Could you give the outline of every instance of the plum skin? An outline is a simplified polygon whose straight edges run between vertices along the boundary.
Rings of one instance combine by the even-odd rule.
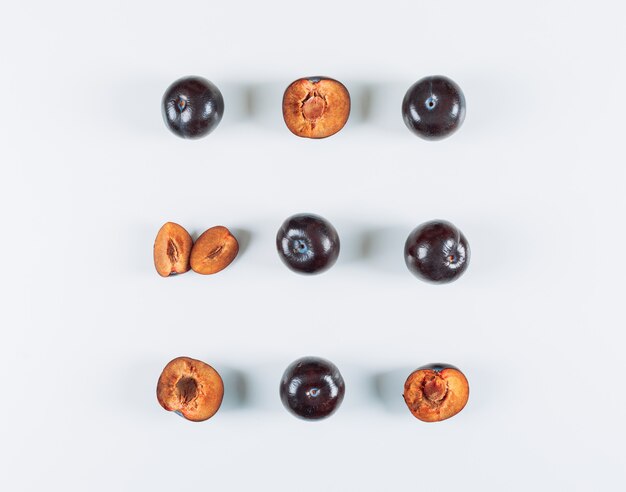
[[[170,85],[163,95],[161,108],[164,121],[170,131],[181,138],[190,139],[202,138],[210,133],[217,127],[221,120],[224,112],[224,99],[217,86],[205,78],[194,76],[189,76],[178,79]]]
[[[466,111],[466,101],[463,92],[455,82],[444,76],[428,76],[419,80],[408,89],[402,104],[402,113],[405,124],[416,135],[427,140],[439,140],[449,136],[456,132],[464,122]]]
[[[300,137],[316,139],[321,139],[329,137],[340,131],[344,126],[349,118],[351,102],[349,92],[341,82],[327,77],[316,76],[298,79],[290,84],[285,91],[282,105],[284,121],[288,129],[294,134]]]
[[[340,250],[340,243],[337,231],[326,219],[314,214],[297,214],[286,219],[277,232],[276,245],[279,255],[284,264],[294,272],[306,274],[316,274],[325,271],[334,265],[337,260]]]
[[[407,267],[414,275],[423,280],[434,283],[442,284],[457,280],[466,270],[469,264],[470,256],[470,249],[467,240],[461,231],[448,221],[434,220],[422,224],[414,229],[409,235],[406,241],[404,253]]]
[[[279,391],[281,400],[286,409],[295,416],[307,420],[320,420],[328,417],[334,413],[342,403],[345,392],[345,383],[337,367],[330,361],[317,357],[304,357],[295,361],[287,367],[282,377]]]

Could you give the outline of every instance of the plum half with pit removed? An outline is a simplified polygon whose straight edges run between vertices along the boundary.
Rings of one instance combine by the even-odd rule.
[[[163,277],[167,277],[184,273],[190,269],[190,256],[193,244],[193,241],[190,235],[183,227],[176,223],[170,222],[166,222],[158,232],[154,243],[153,252],[154,265],[159,275]]]
[[[343,84],[336,80],[323,77],[309,77],[299,79],[290,84],[284,93],[282,107],[284,121],[289,130],[296,135],[301,137],[317,139],[328,137],[340,131],[348,120],[351,105],[349,92]]]
[[[235,258],[239,251],[239,246],[238,242],[231,232],[225,226],[214,226],[201,234],[195,242],[190,254],[190,265],[194,272],[205,275],[214,274],[226,268]]]
[[[223,382],[218,372],[209,365],[201,361],[187,357],[178,357],[169,362],[162,371],[157,384],[157,398],[160,405],[168,411],[173,411],[188,420],[197,422],[209,419],[219,410],[222,402],[224,390]]]
[[[449,418],[460,412],[466,406],[469,396],[469,384],[463,373],[455,367],[447,364],[432,364],[422,367],[410,374],[405,383],[403,397],[411,413],[420,420],[427,422],[438,422]]]

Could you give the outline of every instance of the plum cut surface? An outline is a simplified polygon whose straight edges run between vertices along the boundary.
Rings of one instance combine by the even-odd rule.
[[[166,277],[184,273],[190,269],[190,256],[193,243],[191,236],[183,227],[178,224],[171,222],[167,222],[160,229],[155,240],[153,250],[153,256],[155,268],[160,276]]]
[[[469,384],[463,373],[455,367],[445,364],[433,364],[418,369],[409,375],[405,383],[403,396],[406,404],[412,414],[420,420],[427,422],[437,422],[450,418],[457,414],[466,406],[469,396]]]
[[[237,240],[225,226],[216,226],[207,230],[200,235],[194,244],[190,256],[190,265],[194,272],[206,275],[214,274],[226,268],[236,257],[239,251],[239,245]]]
[[[209,365],[201,361],[187,357],[178,357],[169,362],[162,371],[157,384],[157,398],[161,406],[166,410],[175,412],[188,420],[197,422],[209,419],[219,410],[222,402],[224,389],[222,380],[218,372]]]
[[[351,105],[349,92],[343,84],[333,79],[322,77],[310,77],[297,80],[290,84],[284,93],[282,107],[284,121],[289,130],[297,136],[316,139],[325,138],[335,134],[341,130],[348,120]]]

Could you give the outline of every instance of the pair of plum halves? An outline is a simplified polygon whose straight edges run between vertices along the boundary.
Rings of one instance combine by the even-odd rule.
[[[339,370],[331,361],[318,357],[303,357],[290,364],[285,370],[280,382],[279,394],[284,407],[295,416],[307,420],[322,420],[335,413],[343,401],[345,393],[345,382]],[[224,393],[224,384],[218,372],[211,366],[201,361],[187,357],[178,357],[168,363],[162,372],[157,384],[157,399],[164,409],[175,412],[190,421],[204,421],[213,416],[220,408]],[[404,385],[403,397],[408,408],[415,417],[426,422],[435,422],[445,420],[459,413],[465,406],[469,397],[469,384],[463,373],[455,367],[447,364],[430,364],[414,371],[408,376]]]
[[[283,119],[288,129],[296,136],[317,139],[326,138],[339,132],[347,122],[351,108],[351,99],[347,88],[339,81],[326,77],[306,77],[292,82],[284,92],[282,104]],[[455,82],[444,76],[428,76],[419,80],[408,89],[402,103],[402,116],[407,127],[415,134],[427,140],[438,140],[451,135],[461,126],[465,118],[466,106],[464,94]],[[216,85],[203,77],[190,76],[179,79],[169,86],[162,98],[162,113],[166,126],[179,137],[192,139],[206,136],[218,126],[224,114],[224,99]]]

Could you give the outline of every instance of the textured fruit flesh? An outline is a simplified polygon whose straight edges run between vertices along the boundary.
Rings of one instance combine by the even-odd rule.
[[[296,135],[308,138],[325,138],[338,132],[346,124],[350,111],[350,96],[345,86],[336,80],[321,78],[305,78],[293,82],[286,90],[283,99],[283,114],[286,125]]]
[[[162,407],[169,411],[173,411],[191,421],[203,421],[211,417],[219,410],[223,397],[223,382],[217,371],[204,362],[187,357],[178,357],[167,364],[160,377],[157,386],[157,398]]]
[[[197,273],[204,274],[214,274],[224,269],[234,260],[238,253],[239,247],[237,240],[226,227],[220,226],[215,226],[204,232],[196,241],[191,252],[190,261],[191,268]]]
[[[467,380],[461,371],[455,368],[448,367],[441,370],[425,369],[418,369],[409,376],[405,384],[404,397],[406,404],[413,415],[420,420],[428,422],[435,422],[447,419],[459,413],[466,405],[469,395],[469,386]]]
[[[193,243],[192,239],[188,232],[180,225],[172,222],[168,222],[162,226],[157,235],[154,245],[154,261],[155,267],[160,276],[166,277],[187,272],[190,268],[190,255]]]

